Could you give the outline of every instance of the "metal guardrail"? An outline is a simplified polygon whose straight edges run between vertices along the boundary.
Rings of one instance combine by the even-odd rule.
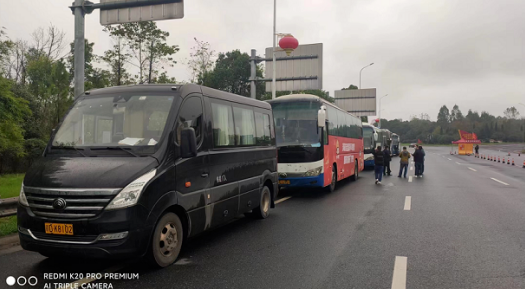
[[[17,211],[18,199],[18,197],[12,197],[14,198],[0,199],[0,217],[4,217],[16,215]]]

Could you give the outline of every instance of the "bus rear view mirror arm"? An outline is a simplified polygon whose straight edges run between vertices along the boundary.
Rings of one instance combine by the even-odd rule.
[[[195,132],[193,128],[184,128],[181,132],[181,157],[184,158],[188,158],[195,157],[197,154],[196,141],[196,137]]]

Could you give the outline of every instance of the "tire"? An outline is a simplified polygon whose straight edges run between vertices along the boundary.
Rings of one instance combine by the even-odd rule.
[[[149,261],[154,265],[162,268],[173,264],[177,259],[181,249],[183,240],[183,233],[184,235],[182,224],[179,217],[176,214],[169,212],[164,214],[157,223],[154,230],[149,250],[148,249]]]
[[[330,184],[327,188],[326,186],[326,191],[331,193],[335,191],[337,180],[337,171],[335,166],[333,166],[332,169],[332,179]]]
[[[252,211],[251,217],[252,216],[257,219],[265,219],[269,216],[269,212],[271,203],[271,193],[270,189],[266,186],[264,186],[261,193],[260,205],[256,208],[255,207]]]
[[[356,181],[358,179],[359,175],[359,169],[358,162],[356,161],[354,174],[355,175],[351,176],[351,180]]]

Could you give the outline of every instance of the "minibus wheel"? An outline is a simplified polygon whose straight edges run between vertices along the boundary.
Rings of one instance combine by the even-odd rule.
[[[254,217],[258,219],[264,219],[268,217],[271,203],[271,193],[270,189],[266,186],[264,186],[262,190],[260,203],[259,207],[255,208],[252,212]]]
[[[181,250],[183,239],[183,228],[179,217],[175,214],[171,212],[166,212],[156,224],[152,238],[151,246],[149,250],[150,260],[156,265],[160,267],[166,267],[175,262]]]

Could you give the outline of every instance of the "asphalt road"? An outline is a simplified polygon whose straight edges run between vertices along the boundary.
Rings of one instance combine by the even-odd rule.
[[[299,191],[283,192],[278,196],[281,200],[268,219],[260,221],[243,218],[188,242],[183,248],[179,261],[171,267],[153,271],[138,260],[121,262],[79,262],[74,260],[66,264],[55,263],[35,253],[22,251],[0,256],[0,288],[20,288],[3,286],[7,276],[38,276],[39,284],[33,288],[43,288],[43,283],[75,281],[71,279],[54,281],[43,280],[43,273],[64,273],[68,272],[89,273],[104,272],[139,273],[139,280],[94,281],[86,284],[109,283],[115,288],[406,288],[435,288],[525,288],[525,170],[521,164],[514,166],[465,156],[449,155],[449,148],[426,148],[425,177],[419,178],[399,179],[396,174],[385,178],[381,185],[375,185],[372,171],[363,172],[357,182],[343,181],[334,193]],[[394,158],[392,167],[396,172],[399,167],[398,158]]]

